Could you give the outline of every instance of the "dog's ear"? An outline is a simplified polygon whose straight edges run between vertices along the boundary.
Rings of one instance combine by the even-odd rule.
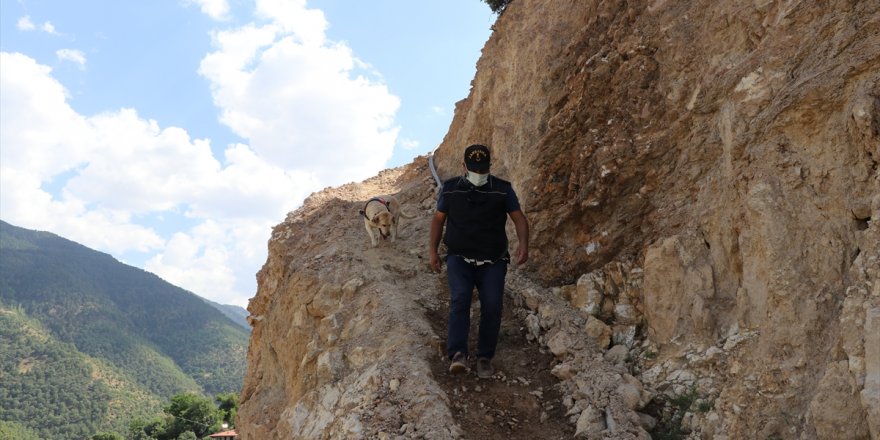
[[[374,217],[370,220],[373,224],[378,224],[378,216],[376,216]]]

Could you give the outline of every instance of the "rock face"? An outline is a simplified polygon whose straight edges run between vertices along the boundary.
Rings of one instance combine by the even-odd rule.
[[[512,181],[532,225],[532,258],[524,270],[584,321],[578,331],[551,326],[553,310],[526,294],[524,304],[534,311],[522,324],[561,361],[554,373],[570,389],[573,424],[583,438],[609,438],[616,429],[642,437],[652,418],[621,409],[641,410],[652,396],[695,395],[702,409],[686,413],[681,427],[705,438],[880,439],[880,23],[880,2],[863,0],[797,1],[605,1],[515,0],[499,18],[481,56],[469,96],[458,104],[449,132],[434,156],[442,177],[459,174],[461,149],[475,141],[493,147],[493,172]],[[437,337],[419,317],[418,298],[387,292],[387,272],[396,273],[400,290],[434,289],[406,262],[375,263],[379,251],[352,254],[346,246],[366,235],[356,223],[341,220],[379,190],[397,193],[424,211],[410,232],[424,235],[433,197],[428,172],[421,157],[411,165],[362,184],[317,194],[273,231],[268,262],[258,276],[259,290],[249,307],[254,328],[239,423],[244,439],[299,438],[353,438],[404,425],[436,439],[461,435],[426,367],[400,366],[397,358],[430,359],[425,340]],[[599,349],[605,365],[629,365],[630,379],[610,366],[606,377],[617,378],[620,386],[578,384],[580,369],[597,360],[583,353]],[[387,386],[391,379],[399,381],[394,393]]]
[[[248,354],[248,370],[241,396],[237,427],[243,439],[335,438],[373,438],[380,433],[397,433],[401,425],[409,423],[441,439],[458,436],[448,408],[446,395],[432,379],[427,362],[436,353],[433,333],[417,301],[429,301],[437,287],[426,277],[416,277],[415,256],[404,247],[393,253],[391,246],[372,247],[358,212],[371,197],[401,191],[400,202],[417,206],[412,200],[433,200],[433,190],[423,182],[431,179],[425,164],[386,172],[369,181],[313,195],[273,231],[269,246],[269,259],[257,276],[259,290],[248,306],[253,331]],[[424,236],[424,221],[405,224],[399,229],[404,236]]]
[[[880,128],[880,3],[867,1],[795,2],[700,1],[570,2],[517,0],[497,21],[493,38],[486,45],[469,98],[459,104],[455,120],[437,155],[451,173],[462,145],[479,141],[493,146],[502,173],[511,176],[533,223],[533,270],[544,282],[562,284],[628,257],[645,271],[641,300],[648,340],[659,345],[661,357],[680,355],[689,349],[704,350],[737,335],[751,334],[716,373],[723,378],[715,408],[721,415],[719,432],[734,438],[839,438],[838,421],[852,420],[852,438],[865,438],[866,424],[877,439],[877,395],[866,360],[878,305],[876,233]]]

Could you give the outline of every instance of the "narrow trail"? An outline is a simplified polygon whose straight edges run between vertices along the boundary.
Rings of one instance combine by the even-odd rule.
[[[431,218],[436,200],[435,181],[426,165],[416,168],[398,169],[356,185],[347,185],[320,196],[340,199],[347,212],[354,213],[371,197],[394,193],[406,211],[417,216],[412,219],[401,219],[398,238],[395,242],[381,241],[377,247],[371,247],[360,218],[353,220],[350,227],[345,228],[343,242],[358,243],[353,248],[343,247],[346,260],[361,267],[360,271],[375,289],[387,292],[392,297],[409,297],[424,315],[421,319],[427,320],[433,333],[425,343],[431,347],[430,374],[449,399],[449,409],[456,423],[460,426],[463,439],[497,440],[536,439],[571,439],[575,431],[563,404],[558,379],[549,372],[557,362],[552,354],[541,348],[537,342],[527,340],[524,318],[527,311],[516,306],[514,299],[518,292],[506,290],[498,349],[493,364],[497,373],[490,379],[479,379],[473,370],[461,375],[453,375],[448,372],[449,362],[445,355],[449,295],[445,269],[439,275],[428,270],[426,250]],[[471,346],[475,348],[479,319],[479,302],[475,294],[471,315]],[[384,430],[395,432],[399,427],[382,425]],[[346,216],[341,214],[335,219],[325,219],[329,222],[337,222]]]
[[[442,352],[431,365],[432,373],[451,399],[451,410],[462,428],[466,439],[563,439],[572,438],[574,432],[565,415],[565,409],[561,403],[561,394],[557,388],[558,380],[549,373],[555,362],[552,356],[540,349],[535,342],[527,342],[523,325],[513,304],[510,292],[506,292],[498,350],[493,361],[496,373],[491,379],[479,379],[473,370],[461,375],[453,375],[448,372],[448,362]],[[438,302],[445,303],[440,308],[428,310],[428,317],[436,334],[445,336],[448,310],[448,290],[443,279],[437,281]],[[475,348],[479,321],[479,302],[475,295],[471,316],[470,346]],[[446,338],[441,336],[444,348]]]
[[[514,293],[506,288],[498,347],[493,363],[496,373],[491,379],[477,378],[472,361],[468,373],[455,375],[448,372],[449,362],[445,354],[449,300],[445,264],[441,274],[419,272],[432,279],[426,287],[434,294],[423,295],[423,306],[431,327],[438,338],[436,355],[430,364],[433,376],[450,398],[450,409],[463,431],[463,439],[501,440],[566,439],[574,437],[574,428],[569,421],[558,387],[559,381],[549,372],[556,363],[555,358],[536,343],[527,341],[524,319],[526,311],[515,307]],[[423,249],[428,237],[429,217],[427,222],[420,219],[404,227],[405,240],[419,249]],[[475,290],[472,304],[469,344],[475,350],[479,325],[479,300]],[[433,209],[432,201],[421,200],[427,212]],[[432,171],[432,180],[426,180],[426,184],[438,182],[436,174]]]

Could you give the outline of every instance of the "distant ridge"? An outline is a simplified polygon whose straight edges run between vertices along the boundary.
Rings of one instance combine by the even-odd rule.
[[[216,309],[249,332],[251,331],[251,327],[248,323],[246,318],[249,316],[249,312],[245,309],[239,306],[227,304],[222,304],[203,298],[207,303]]]
[[[237,392],[241,389],[249,334],[235,317],[232,307],[225,313],[192,293],[168,283],[153,274],[122,263],[110,256],[50,233],[25,229],[0,221],[0,317],[0,333],[17,342],[17,350],[0,350],[0,377],[16,379],[17,388],[0,387],[0,420],[17,423],[39,433],[42,438],[79,438],[92,427],[124,429],[133,412],[121,409],[139,407],[133,401],[154,402],[146,407],[161,412],[157,404],[178,393],[188,391],[214,395],[224,392]],[[85,419],[69,420],[64,416],[38,420],[34,418],[50,409],[38,407],[58,399],[39,400],[39,396],[63,396],[69,406],[48,412],[56,414],[86,414]],[[72,374],[69,383],[54,383],[45,378],[61,374]],[[46,359],[46,343],[50,343],[51,351],[65,354]],[[26,390],[37,399],[22,399],[21,390]],[[38,330],[21,331],[23,321]],[[32,358],[34,362],[22,364],[25,358]]]

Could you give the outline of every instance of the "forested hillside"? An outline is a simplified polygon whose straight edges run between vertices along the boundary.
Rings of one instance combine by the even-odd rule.
[[[12,422],[8,422],[0,420],[0,439],[32,440],[41,440],[39,436],[31,430],[18,423]]]
[[[21,310],[0,307],[0,339],[2,346],[0,353],[0,373],[3,379],[0,389],[0,421],[19,421],[22,426],[4,425],[0,429],[0,438],[20,438],[25,426],[43,438],[85,438],[100,430],[112,429],[123,432],[130,417],[145,417],[161,412],[160,401],[157,396],[136,383],[130,376],[117,370],[105,362],[82,354],[71,344],[60,342],[37,321],[26,317]]]
[[[203,300],[216,309],[240,326],[249,332],[250,332],[251,328],[246,319],[249,314],[246,309],[239,306],[225,304],[221,304],[205,299]]]
[[[3,420],[18,422],[45,435],[46,426],[67,423],[66,427],[51,432],[50,438],[69,438],[58,434],[66,429],[76,437],[78,426],[89,427],[104,420],[122,417],[127,419],[139,412],[141,404],[158,411],[158,403],[177,393],[188,391],[211,394],[240,391],[249,333],[196,295],[168,283],[150,273],[121,263],[109,256],[52,234],[27,230],[0,221],[0,307],[3,311],[0,327],[4,349],[0,354],[4,378],[0,393]],[[64,401],[77,402],[76,411],[60,406]],[[37,412],[48,418],[43,423],[36,419]]]

